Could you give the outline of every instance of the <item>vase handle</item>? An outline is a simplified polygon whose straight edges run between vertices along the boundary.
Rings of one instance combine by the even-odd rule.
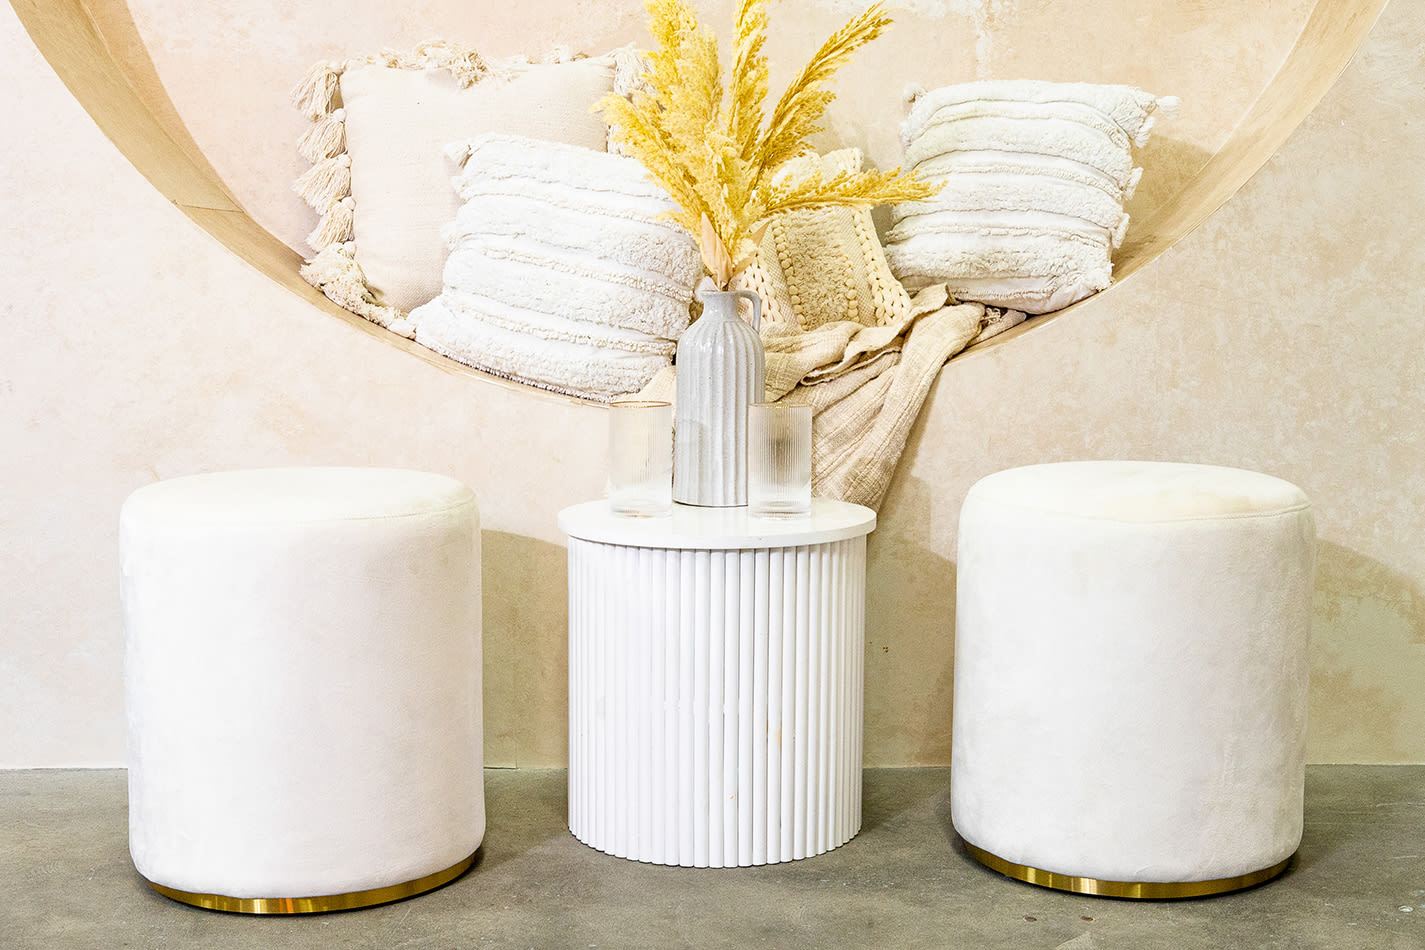
[[[762,309],[760,298],[755,292],[744,290],[733,292],[734,296],[750,301],[753,308],[753,318],[752,325],[754,329],[760,331],[760,321]]]

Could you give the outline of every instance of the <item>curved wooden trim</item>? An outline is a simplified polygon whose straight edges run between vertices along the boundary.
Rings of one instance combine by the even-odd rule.
[[[148,63],[124,59],[115,49],[142,48],[141,43],[110,42],[117,32],[134,29],[131,22],[102,0],[10,0],[24,27],[53,69],[102,130],[140,172],[194,222],[260,272],[335,317],[445,371],[551,399],[580,403],[585,401],[517,384],[470,368],[382,328],[335,305],[299,277],[300,256],[250,217],[203,158]],[[1115,286],[1144,267],[1213,214],[1274,154],[1337,79],[1389,0],[1318,0],[1299,38],[1274,77],[1223,144],[1201,170],[1145,222],[1133,228],[1115,260]],[[1036,318],[965,352],[978,352],[1008,343],[1027,331],[1073,311],[1085,302]]]
[[[121,4],[90,0],[11,0],[11,5],[40,52],[88,114],[137,170],[159,191],[208,234],[267,277],[355,329],[402,350],[447,373],[478,379],[540,398],[584,405],[585,401],[523,385],[476,370],[389,331],[334,304],[300,277],[301,257],[254,220],[233,197],[198,149],[147,62],[116,52],[143,48]]]

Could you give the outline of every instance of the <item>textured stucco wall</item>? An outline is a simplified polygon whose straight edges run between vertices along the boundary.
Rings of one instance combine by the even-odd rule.
[[[1185,104],[1178,121],[1163,125],[1141,159],[1151,169],[1129,209],[1137,217],[1151,210],[1200,167],[1275,72],[1313,5],[1312,0],[1193,0],[916,0],[897,4],[896,25],[840,72],[822,143],[856,145],[880,168],[900,163],[897,129],[906,84],[934,86],[973,79],[1018,77],[1134,84],[1160,95],[1177,94]],[[311,62],[369,54],[383,48],[407,49],[436,37],[473,46],[489,58],[523,55],[538,58],[558,44],[593,54],[629,42],[647,42],[642,5],[638,0],[528,0],[513,17],[502,5],[453,0],[392,4],[375,0],[340,3],[299,0],[252,0],[239,6],[221,0],[92,0],[113,21],[127,20],[135,49],[170,96],[199,146],[253,217],[300,251],[314,217],[286,186],[305,168],[292,146],[306,123],[287,103],[287,93]],[[867,4],[860,0],[770,0],[768,51],[774,97],[826,37]],[[734,0],[701,0],[695,5],[718,30],[727,59]]]
[[[389,464],[451,473],[477,488],[485,520],[487,756],[492,765],[560,764],[564,759],[564,562],[554,513],[601,490],[602,410],[444,373],[320,313],[243,265],[154,192],[97,130],[44,63],[7,5],[0,7],[0,68],[7,138],[0,181],[0,244],[8,341],[0,357],[0,715],[0,767],[119,764],[123,757],[116,563],[116,510],[127,492],[160,476],[264,464]],[[1299,482],[1315,500],[1321,540],[1310,752],[1314,761],[1425,761],[1425,537],[1421,298],[1425,251],[1411,238],[1425,209],[1424,62],[1414,38],[1425,34],[1425,9],[1396,0],[1337,86],[1286,146],[1228,206],[1162,259],[1069,316],[951,364],[916,429],[870,548],[866,747],[868,764],[944,763],[948,758],[955,531],[959,501],[975,477],[1018,463],[1099,456],[1176,458],[1260,468]],[[133,2],[132,25],[195,139],[254,215],[287,238],[307,228],[285,184],[297,168],[287,141],[301,131],[283,102],[298,62],[381,41],[409,46],[449,15],[496,56],[565,41],[593,48],[640,34],[635,5],[557,0],[522,5],[520,20],[489,36],[462,3],[350,4],[334,24],[327,4],[265,3],[239,16],[220,3]],[[1223,15],[1241,4],[1070,4],[1081,18],[1112,10],[1122,23],[1048,55],[1042,20],[1024,23],[1026,3],[913,2],[925,23],[901,22],[902,50],[868,51],[864,75],[896,94],[912,61],[922,82],[1018,73],[1128,80],[1214,104],[1170,127],[1187,167],[1216,145],[1285,52],[1294,30],[1251,31]],[[880,118],[880,99],[853,80],[828,133],[894,162],[894,117]],[[798,60],[849,8],[843,0],[825,0],[804,17],[773,4],[779,57]],[[1120,54],[1176,72],[1117,77],[1105,64]],[[1271,5],[1300,19],[1309,3]],[[253,31],[269,7],[274,27]]]

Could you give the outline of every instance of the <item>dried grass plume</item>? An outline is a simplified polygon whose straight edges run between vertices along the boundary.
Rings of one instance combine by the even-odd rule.
[[[765,0],[740,0],[735,22],[736,46],[729,85],[723,80],[716,36],[700,22],[687,0],[646,0],[654,46],[641,86],[628,99],[612,94],[597,104],[618,140],[673,197],[678,207],[673,216],[700,241],[704,263],[720,288],[725,288],[733,274],[747,265],[771,215],[786,210],[834,205],[868,206],[929,198],[937,188],[899,170],[845,173],[793,181],[779,180],[775,174],[780,165],[810,149],[806,139],[821,130],[820,121],[836,95],[824,86],[859,48],[880,36],[892,22],[880,3],[874,4],[826,40],[767,114],[768,68],[764,49],[767,26]]]

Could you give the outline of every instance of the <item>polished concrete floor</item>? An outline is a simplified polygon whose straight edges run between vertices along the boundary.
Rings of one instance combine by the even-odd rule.
[[[1298,857],[1283,877],[1252,890],[1213,898],[1141,903],[1060,893],[1005,878],[969,860],[950,826],[947,769],[875,770],[865,775],[864,827],[859,836],[835,852],[798,862],[762,868],[711,870],[652,867],[606,856],[573,840],[565,826],[564,772],[487,772],[489,831],[475,869],[441,890],[380,908],[300,917],[248,917],[194,909],[157,896],[136,875],[127,857],[124,773],[117,771],[0,772],[0,947],[81,950],[88,948],[539,948],[1044,948],[1095,950],[1171,948],[1425,948],[1425,767],[1320,767],[1309,770],[1305,835]]]

